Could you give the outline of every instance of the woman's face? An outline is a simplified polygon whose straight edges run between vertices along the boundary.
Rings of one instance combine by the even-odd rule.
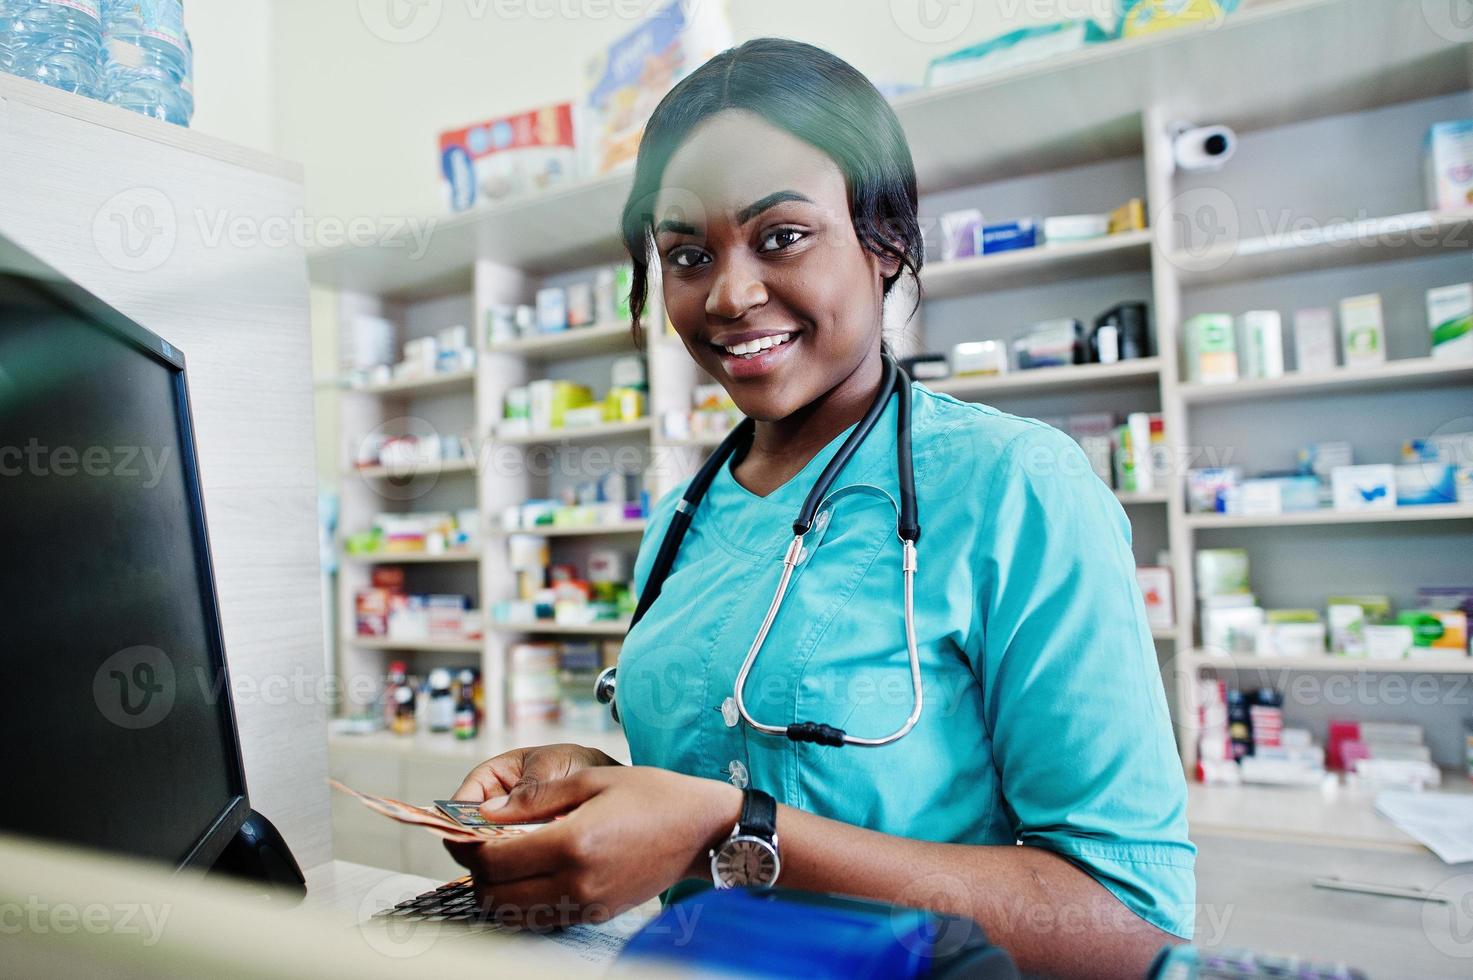
[[[663,294],[671,322],[695,361],[726,389],[742,413],[763,422],[782,419],[819,398],[850,376],[880,344],[883,277],[894,274],[898,266],[863,249],[854,231],[844,177],[835,162],[819,150],[747,111],[727,110],[711,117],[696,127],[668,162],[655,208],[655,242],[663,277]]]

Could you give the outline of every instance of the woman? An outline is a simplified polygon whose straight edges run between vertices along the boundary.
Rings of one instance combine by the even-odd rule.
[[[1030,972],[1139,976],[1160,946],[1191,933],[1194,847],[1186,838],[1183,774],[1173,743],[1122,510],[1071,440],[1047,426],[913,386],[911,427],[920,525],[914,611],[925,706],[913,731],[883,747],[819,745],[755,731],[732,704],[733,683],[773,596],[798,509],[824,467],[879,393],[883,370],[882,309],[895,284],[922,264],[914,167],[895,114],[866,79],[833,55],[797,42],[760,38],[717,56],[680,84],[657,107],[644,136],[622,229],[635,271],[631,303],[638,321],[651,261],[658,261],[667,313],[689,353],[755,422],[754,439],[714,476],[659,596],[622,646],[617,703],[636,766],[623,768],[599,751],[568,745],[519,750],[481,764],[456,793],[500,821],[565,819],[510,843],[452,848],[490,907],[512,917],[543,906],[571,910],[573,918],[600,919],[687,880],[719,875],[733,883],[769,880],[778,864],[766,846],[727,846],[747,801],[775,796],[779,885],[937,908],[974,918]],[[743,689],[749,717],[773,725],[815,720],[870,739],[899,730],[914,706],[902,614],[901,546],[896,537],[898,392],[843,470],[805,540],[786,598]],[[684,486],[658,501],[636,563],[636,587],[643,588]]]

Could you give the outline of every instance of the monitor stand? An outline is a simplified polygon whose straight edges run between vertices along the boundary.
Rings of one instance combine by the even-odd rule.
[[[282,835],[269,820],[255,810],[251,810],[237,833],[212,867],[212,873],[223,874],[257,884],[270,886],[269,896],[283,904],[297,904],[306,894],[305,878]]]

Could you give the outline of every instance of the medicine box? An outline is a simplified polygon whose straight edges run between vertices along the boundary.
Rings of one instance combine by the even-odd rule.
[[[1435,462],[1400,464],[1395,467],[1395,482],[1398,506],[1449,504],[1457,501],[1457,490],[1455,482],[1455,467]]]
[[[562,331],[568,327],[568,308],[566,291],[561,287],[547,287],[537,291],[536,298],[537,324],[540,330],[546,332]]]
[[[1039,243],[1038,228],[1033,219],[1023,219],[1011,222],[981,227],[978,233],[977,254],[992,254],[1001,252],[1033,248]]]
[[[1239,332],[1240,368],[1242,377],[1248,379],[1280,378],[1284,372],[1282,322],[1280,312],[1272,310],[1247,311],[1238,318]]]
[[[646,17],[607,46],[585,66],[586,88],[579,120],[579,140],[586,174],[602,174],[634,163],[647,119],[671,88],[705,62],[734,43],[725,4],[684,0],[671,0],[656,7],[655,3],[634,4],[635,11],[650,11]]]
[[[1397,495],[1395,467],[1389,464],[1373,464],[1337,467],[1332,472],[1333,505],[1336,510],[1355,511],[1378,510],[1391,510],[1397,506]]]
[[[1334,316],[1330,309],[1323,308],[1311,308],[1296,312],[1294,322],[1295,368],[1298,373],[1318,373],[1333,370],[1338,363]]]
[[[1175,624],[1172,573],[1170,568],[1157,566],[1137,566],[1137,577],[1143,596],[1148,622],[1153,628],[1170,628]]]
[[[1341,335],[1345,366],[1350,367],[1360,367],[1378,365],[1386,362],[1385,335],[1381,298],[1379,294],[1368,294],[1344,299],[1340,302]]]
[[[1196,563],[1198,597],[1243,594],[1249,594],[1249,557],[1246,549],[1232,548],[1198,549]]]
[[[507,116],[494,118],[439,134],[442,185],[449,209],[462,212],[480,204],[496,202],[547,189],[569,181],[575,176],[576,156],[571,103],[560,103]]]
[[[1462,283],[1431,289],[1427,292],[1427,305],[1432,357],[1453,360],[1473,360],[1473,284]]]
[[[1200,314],[1187,320],[1183,327],[1188,381],[1207,384],[1230,383],[1238,379],[1239,369],[1235,338],[1234,320],[1229,314]]]
[[[1426,191],[1429,210],[1458,210],[1473,206],[1473,120],[1439,122],[1430,128],[1424,144]]]

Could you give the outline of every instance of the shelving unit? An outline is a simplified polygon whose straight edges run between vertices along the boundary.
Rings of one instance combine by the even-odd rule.
[[[1402,673],[1407,674],[1473,674],[1473,657],[1422,657],[1393,660],[1385,660],[1327,655],[1311,657],[1285,657],[1242,655],[1224,656],[1196,650],[1190,652],[1188,658],[1198,670],[1211,669],[1222,671],[1282,671]]]
[[[349,553],[345,555],[346,559],[355,563],[372,565],[395,564],[417,564],[478,562],[482,556],[479,551],[462,550],[437,553],[421,552],[401,552]]]
[[[1333,437],[1323,427],[1354,417],[1352,399],[1404,395],[1442,410],[1427,432],[1457,413],[1446,409],[1473,385],[1473,366],[1428,359],[1425,337],[1399,340],[1385,366],[1222,385],[1185,383],[1178,348],[1181,322],[1196,312],[1281,308],[1288,325],[1294,309],[1393,286],[1414,267],[1468,255],[1473,213],[1418,213],[1419,144],[1406,139],[1404,172],[1389,173],[1386,153],[1332,189],[1377,187],[1367,208],[1385,218],[1332,221],[1336,202],[1315,182],[1316,159],[1303,134],[1422,126],[1420,105],[1449,100],[1446,118],[1472,115],[1469,44],[1437,33],[1416,1],[1285,0],[1241,12],[1224,23],[1114,43],[973,82],[907,96],[894,103],[915,155],[925,219],[955,207],[978,206],[998,216],[1109,210],[1132,196],[1147,200],[1151,231],[925,266],[923,311],[898,337],[900,353],[947,349],[961,340],[1006,338],[1028,323],[1060,316],[1086,317],[1121,300],[1145,300],[1150,308],[1155,356],[1139,360],[929,382],[932,389],[1030,416],[1061,416],[1083,411],[1161,411],[1174,458],[1189,462],[1204,444],[1277,461],[1282,447]],[[318,253],[312,260],[313,279],[351,298],[347,306],[426,322],[449,311],[471,325],[481,349],[472,394],[480,459],[497,446],[630,442],[662,458],[651,499],[688,476],[720,438],[667,439],[652,420],[497,439],[488,436],[507,388],[566,370],[595,376],[601,359],[637,350],[624,324],[607,324],[486,347],[485,314],[492,305],[528,301],[538,286],[586,278],[591,265],[621,259],[616,220],[631,182],[621,173],[440,221],[428,252],[415,261],[396,243]],[[1282,542],[1319,534],[1371,548],[1416,547],[1428,526],[1468,544],[1468,506],[1407,508],[1383,514],[1292,513],[1260,519],[1187,514],[1183,480],[1172,479],[1151,492],[1118,495],[1132,523],[1138,562],[1168,550],[1174,575],[1176,625],[1151,630],[1175,671],[1167,693],[1180,712],[1199,669],[1193,564],[1198,544],[1240,530]],[[1238,156],[1220,178],[1175,173],[1168,126],[1182,119],[1231,124],[1243,138]],[[651,418],[685,407],[700,377],[680,343],[649,329],[642,352],[649,364]],[[519,636],[622,635],[621,623],[581,628],[488,624],[481,655],[493,720],[501,716],[506,650]],[[1189,249],[1193,201],[1215,190],[1247,217],[1228,247]],[[489,518],[532,493],[532,477],[483,465],[473,484],[480,513]],[[488,530],[477,583],[484,608],[511,594],[515,584],[499,558],[504,535]],[[1314,218],[1314,230],[1279,235],[1248,227],[1256,204]],[[594,537],[639,534],[643,521],[614,528],[536,529],[571,549]],[[1320,672],[1345,667],[1279,657],[1269,667]],[[1189,724],[1178,724],[1183,762],[1194,763]],[[1407,313],[1388,321],[1388,332],[1409,331]],[[358,471],[367,482],[406,474]],[[988,119],[986,138],[976,137],[976,119]]]
[[[598,425],[573,427],[540,432],[510,435],[499,435],[495,437],[497,442],[508,445],[531,445],[560,442],[585,442],[637,434],[647,434],[652,427],[652,420],[647,417],[636,420],[603,423]]]

